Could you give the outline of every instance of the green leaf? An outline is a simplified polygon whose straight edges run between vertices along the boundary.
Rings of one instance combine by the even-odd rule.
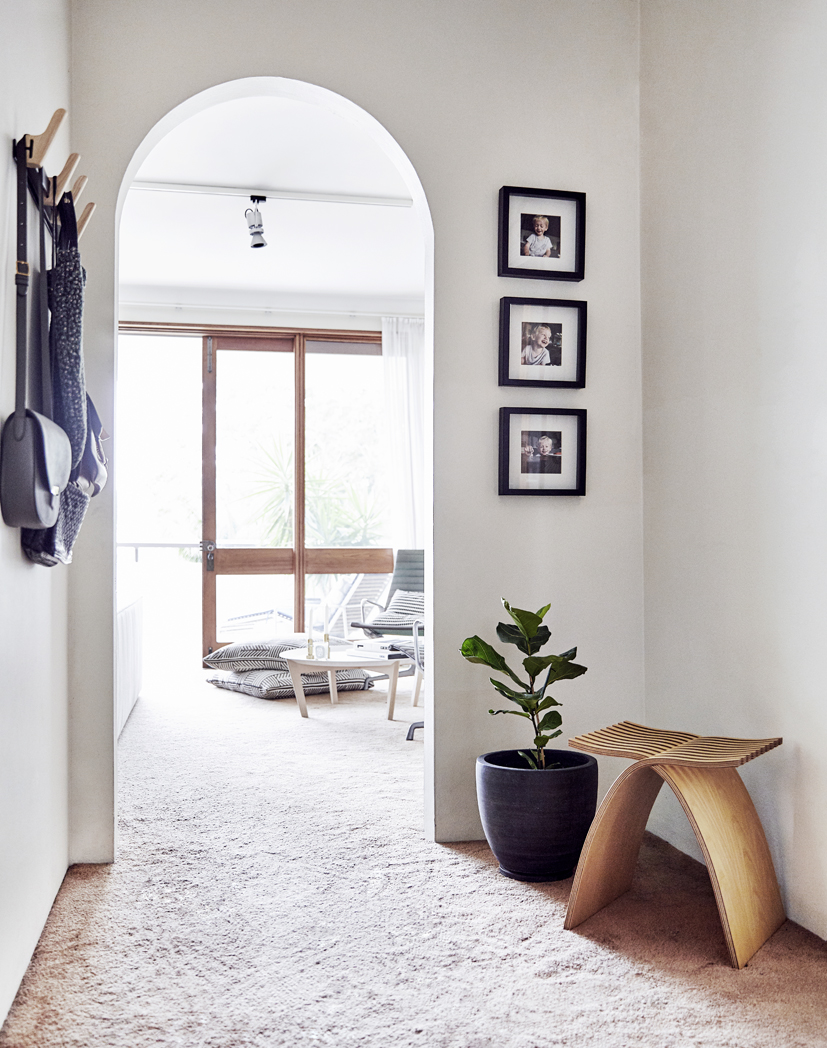
[[[547,626],[541,625],[533,637],[527,640],[520,629],[516,626],[504,623],[497,623],[497,635],[501,642],[515,644],[525,655],[531,655],[547,643],[551,635]]]
[[[523,660],[523,666],[529,676],[534,677],[538,676],[539,674],[556,660],[559,660],[559,656],[552,655],[542,656],[531,655],[531,656]]]
[[[532,693],[522,692],[517,692],[510,688],[505,684],[490,677],[490,682],[501,695],[515,702],[529,712],[533,710],[535,703],[532,702],[533,697]]]
[[[561,656],[547,656],[550,661],[549,666],[549,671],[544,684],[544,689],[551,683],[564,680],[573,679],[587,672],[587,667],[572,662]]]
[[[545,714],[538,726],[540,731],[544,731],[557,728],[562,724],[562,716],[558,711],[554,710]]]
[[[526,751],[518,751],[519,755],[523,757],[533,770],[539,770],[537,764],[532,756]]]
[[[492,715],[503,714],[510,714],[526,718],[531,719],[529,713],[517,710],[495,710],[491,709],[487,712]]]
[[[502,599],[503,606],[515,622],[527,641],[530,641],[536,634],[542,621],[542,616],[523,609],[512,608],[506,600]]]
[[[489,644],[476,635],[463,641],[460,652],[469,662],[486,665],[498,672],[506,674],[520,686],[525,687],[516,675],[508,666],[503,657]]]
[[[537,707],[537,712],[540,712],[552,706],[561,706],[562,704],[558,702],[554,697],[549,695],[542,699],[542,700]]]
[[[522,691],[517,691],[507,685],[503,682],[498,681],[493,678],[488,678],[493,686],[499,690],[505,696],[512,699],[529,699],[533,697],[533,693],[528,691],[524,686]]]
[[[534,744],[537,749],[543,749],[550,740],[555,738],[562,734],[561,730],[559,730],[550,734],[538,734],[534,739]]]

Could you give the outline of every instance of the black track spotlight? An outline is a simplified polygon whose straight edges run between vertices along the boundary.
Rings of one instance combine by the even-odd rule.
[[[251,196],[251,201],[254,207],[248,208],[245,212],[245,216],[248,225],[251,238],[251,248],[261,248],[268,245],[263,236],[263,222],[261,214],[258,208],[258,203],[266,201],[266,197],[260,196]]]

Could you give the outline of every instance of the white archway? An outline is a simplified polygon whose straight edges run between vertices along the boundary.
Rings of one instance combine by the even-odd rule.
[[[413,209],[422,238],[425,264],[425,384],[427,390],[433,390],[433,223],[422,184],[408,157],[387,129],[365,110],[341,95],[315,84],[279,77],[250,77],[220,84],[200,92],[174,108],[152,127],[133,154],[121,180],[115,212],[115,258],[119,256],[120,225],[127,194],[141,166],[151,152],[170,132],[192,117],[222,103],[243,98],[267,96],[293,100],[320,107],[344,119],[373,141],[392,163],[404,181],[413,202]],[[433,741],[430,732],[425,737],[426,770],[425,783],[426,826],[433,826],[434,795],[433,756]],[[432,461],[433,396],[425,396],[425,426],[426,462]],[[432,521],[433,485],[428,470],[425,491],[426,521]],[[426,577],[432,579],[432,538],[429,524],[426,533]],[[427,620],[432,623],[431,586],[427,590]],[[425,701],[431,717],[432,694],[430,688],[425,688]],[[429,650],[433,651],[433,639],[429,628],[426,639]]]
[[[432,313],[433,285],[433,225],[423,187],[413,166],[401,147],[382,124],[359,106],[337,93],[311,83],[278,77],[250,77],[217,85],[191,97],[176,107],[154,125],[134,153],[122,179],[117,204],[116,218],[119,222],[127,192],[141,165],[151,151],[171,130],[190,117],[223,102],[250,96],[269,96],[293,99],[322,107],[355,124],[376,143],[394,164],[408,187],[421,228],[426,250],[426,264],[430,269],[426,276],[426,314]]]

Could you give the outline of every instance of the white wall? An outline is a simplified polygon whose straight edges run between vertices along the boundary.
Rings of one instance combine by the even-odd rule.
[[[20,531],[0,523],[0,644],[2,648],[3,681],[0,694],[0,1023],[4,1018],[33,951],[67,865],[67,794],[66,567],[49,569],[32,565],[20,550]],[[0,169],[0,252],[3,276],[0,282],[0,420],[14,409],[15,361],[15,289],[12,279],[16,249],[16,171],[11,152],[13,138],[43,132],[55,108],[69,107],[68,14],[64,0],[33,0],[3,4],[3,31],[0,40],[0,123],[2,146]],[[68,128],[64,124],[47,158],[47,170],[60,169],[69,151]]]
[[[819,755],[827,721],[821,679],[827,430],[824,296],[825,138],[827,13],[816,0],[643,0],[640,37],[637,0],[420,1],[224,0],[74,0],[72,7],[72,148],[80,151],[98,210],[82,244],[89,277],[85,322],[88,382],[104,418],[113,419],[117,198],[122,177],[143,137],[177,104],[215,84],[250,76],[284,76],[319,84],[352,100],[383,123],[409,156],[426,190],[435,228],[434,702],[436,802],[428,830],[442,840],[480,836],[473,790],[473,758],[480,752],[525,741],[517,720],[490,719],[487,676],[455,653],[464,636],[477,632],[492,638],[501,594],[526,607],[553,600],[550,620],[559,650],[577,642],[589,674],[562,687],[568,735],[622,718],[733,735],[785,735],[785,746],[744,769],[769,834],[792,917],[827,936],[827,838],[821,826],[827,780]],[[17,533],[0,527],[1,638],[6,652],[0,740],[0,1016],[11,999],[70,855],[73,860],[104,861],[114,853],[114,735],[112,725],[112,491],[92,505],[71,572],[33,568],[20,558]],[[496,386],[497,301],[505,294],[585,299],[590,303],[588,385],[584,391],[518,392]],[[588,493],[584,499],[521,499],[496,496],[496,419],[499,405],[587,406],[590,415]],[[580,285],[496,278],[496,192],[503,183],[588,192],[587,278]],[[66,17],[60,0],[39,0],[10,11],[0,54],[0,111],[7,137],[42,128],[55,106],[66,105]],[[9,283],[3,282],[0,396],[4,416],[13,403],[13,314]],[[66,838],[66,575],[71,579],[71,840]],[[695,846],[677,806],[659,802],[653,828],[689,851]],[[7,266],[13,254],[12,171],[7,152],[2,236]],[[643,292],[645,476],[641,474],[640,272]],[[642,581],[645,576],[647,705],[643,706]],[[537,47],[547,56],[548,74],[536,74]],[[644,574],[641,486],[646,481]],[[64,133],[52,156],[62,159],[69,145]]]
[[[113,358],[115,311],[115,210],[120,181],[139,142],[170,109],[209,86],[247,76],[283,76],[322,85],[357,103],[384,124],[410,158],[425,188],[435,226],[435,394],[434,657],[436,812],[430,831],[443,840],[481,837],[474,792],[474,756],[525,739],[507,723],[489,718],[490,692],[483,670],[464,664],[456,650],[466,634],[493,634],[501,594],[526,607],[553,601],[551,622],[560,651],[577,642],[590,674],[566,686],[569,733],[642,712],[642,536],[639,360],[637,10],[636,0],[547,0],[393,3],[376,0],[248,0],[169,3],[165,0],[75,0],[73,7],[73,103],[75,146],[87,157],[92,197],[100,206],[82,244],[90,279],[86,319],[87,368],[110,419]],[[503,499],[496,494],[497,408],[508,404],[584,406],[590,410],[588,495],[581,499]],[[581,285],[496,278],[496,195],[502,183],[579,190],[588,193],[587,278]],[[497,308],[501,295],[588,299],[590,338],[587,390],[521,393],[497,387]],[[73,616],[80,631],[79,661],[91,656],[90,638],[109,637],[110,523],[103,512],[81,538]],[[94,799],[106,792],[112,765],[108,723],[96,728],[95,718],[110,716],[106,688],[74,678],[76,701],[97,753],[82,755],[87,781],[78,805],[92,816]],[[537,49],[546,57],[548,73],[536,72]],[[100,834],[110,815],[99,805]]]
[[[790,917],[827,937],[827,767],[823,757],[827,738],[824,657],[827,621],[827,160],[827,7],[819,0],[646,0],[642,7],[642,262],[644,393],[647,723],[707,733],[753,737],[784,736],[784,746],[743,769],[768,833]],[[673,804],[660,806],[652,828],[688,851],[695,847],[683,814]]]

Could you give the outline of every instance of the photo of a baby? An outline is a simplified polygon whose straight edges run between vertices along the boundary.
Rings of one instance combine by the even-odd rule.
[[[561,474],[562,461],[561,454],[561,431],[521,431],[521,473],[546,474]]]
[[[522,322],[521,327],[522,332],[521,365],[562,366],[562,331],[563,325],[559,323],[540,323]]]
[[[560,216],[534,215],[521,213],[521,255],[538,258],[560,258]]]

